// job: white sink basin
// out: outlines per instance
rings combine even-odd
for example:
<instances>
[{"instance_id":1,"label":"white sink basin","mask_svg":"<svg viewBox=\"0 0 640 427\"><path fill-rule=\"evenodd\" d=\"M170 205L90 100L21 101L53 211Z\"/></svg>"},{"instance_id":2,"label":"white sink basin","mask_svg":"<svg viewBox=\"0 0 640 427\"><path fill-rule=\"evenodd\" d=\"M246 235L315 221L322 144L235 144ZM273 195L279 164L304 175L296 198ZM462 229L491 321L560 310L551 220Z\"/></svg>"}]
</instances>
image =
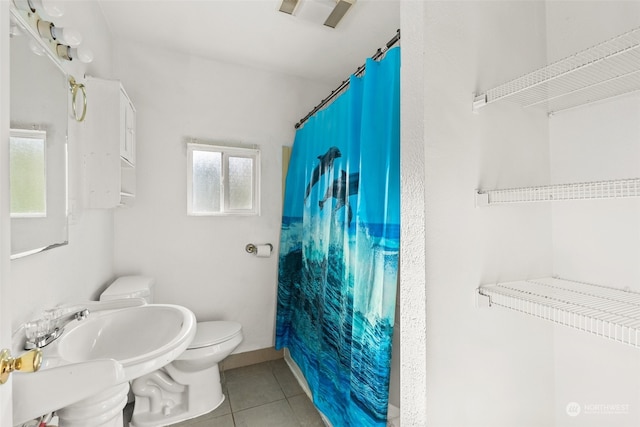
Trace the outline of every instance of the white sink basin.
<instances>
[{"instance_id":1,"label":"white sink basin","mask_svg":"<svg viewBox=\"0 0 640 427\"><path fill-rule=\"evenodd\" d=\"M153 304L102 313L92 314L85 320L72 323L54 345L60 358L69 362L75 363L101 359L114 359L123 365L126 381L131 380L160 368L172 361L185 350L194 338L196 330L196 319L191 311L182 306Z\"/></svg>"},{"instance_id":2,"label":"white sink basin","mask_svg":"<svg viewBox=\"0 0 640 427\"><path fill-rule=\"evenodd\" d=\"M197 320L191 311L183 306L152 304L107 311L92 310L88 318L67 325L61 337L43 349L43 363L40 371L33 373L12 373L14 396L14 424L20 424L41 415L82 401L106 389L132 380L160 368L172 361L187 348L195 336Z\"/></svg>"}]
</instances>

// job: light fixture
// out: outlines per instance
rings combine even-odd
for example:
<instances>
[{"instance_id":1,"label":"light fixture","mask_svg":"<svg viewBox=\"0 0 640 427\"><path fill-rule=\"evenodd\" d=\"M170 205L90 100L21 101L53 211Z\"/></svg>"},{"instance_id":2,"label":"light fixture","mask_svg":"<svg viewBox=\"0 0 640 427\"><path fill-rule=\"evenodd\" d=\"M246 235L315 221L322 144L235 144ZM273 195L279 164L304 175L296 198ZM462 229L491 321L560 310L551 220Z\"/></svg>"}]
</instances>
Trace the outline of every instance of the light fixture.
<instances>
[{"instance_id":1,"label":"light fixture","mask_svg":"<svg viewBox=\"0 0 640 427\"><path fill-rule=\"evenodd\" d=\"M82 35L76 30L69 28L56 27L52 22L41 20L37 21L37 28L39 33L42 37L57 41L57 42L74 47L79 45L82 41Z\"/></svg>"},{"instance_id":2,"label":"light fixture","mask_svg":"<svg viewBox=\"0 0 640 427\"><path fill-rule=\"evenodd\" d=\"M68 55L71 59L76 59L83 63L88 63L92 62L94 58L93 53L89 48L83 47L70 47Z\"/></svg>"},{"instance_id":3,"label":"light fixture","mask_svg":"<svg viewBox=\"0 0 640 427\"><path fill-rule=\"evenodd\" d=\"M31 4L33 8L42 12L49 17L53 18L62 16L64 13L64 7L61 1L54 0L27 0Z\"/></svg>"},{"instance_id":4,"label":"light fixture","mask_svg":"<svg viewBox=\"0 0 640 427\"><path fill-rule=\"evenodd\" d=\"M70 61L75 59L83 63L89 63L93 61L93 53L90 49L79 46L82 42L82 36L79 31L70 28L62 27L56 27L53 22L45 20L40 18L40 12L52 17L61 16L64 11L60 0L12 0L15 7L20 13L27 24L35 30L43 39L48 40L44 44L54 52L59 58ZM30 49L38 54L42 54L44 51L42 47L38 47L34 43Z\"/></svg>"},{"instance_id":5,"label":"light fixture","mask_svg":"<svg viewBox=\"0 0 640 427\"><path fill-rule=\"evenodd\" d=\"M62 3L58 1L54 0L12 0L17 9L27 12L35 13L37 10L51 18L59 17L64 14L64 8Z\"/></svg>"},{"instance_id":6,"label":"light fixture","mask_svg":"<svg viewBox=\"0 0 640 427\"><path fill-rule=\"evenodd\" d=\"M56 52L59 57L63 59L71 61L71 60L75 59L83 63L89 63L93 61L93 53L90 49L83 47L71 47L66 45L58 44L56 47Z\"/></svg>"},{"instance_id":7,"label":"light fixture","mask_svg":"<svg viewBox=\"0 0 640 427\"><path fill-rule=\"evenodd\" d=\"M62 28L53 26L51 29L52 34L56 40L62 43L70 46L75 47L80 45L82 41L82 36L79 31L69 28L64 27Z\"/></svg>"},{"instance_id":8,"label":"light fixture","mask_svg":"<svg viewBox=\"0 0 640 427\"><path fill-rule=\"evenodd\" d=\"M13 0L13 2L16 8L21 11L30 12L35 12L35 7L32 7L32 6L29 0Z\"/></svg>"}]
</instances>

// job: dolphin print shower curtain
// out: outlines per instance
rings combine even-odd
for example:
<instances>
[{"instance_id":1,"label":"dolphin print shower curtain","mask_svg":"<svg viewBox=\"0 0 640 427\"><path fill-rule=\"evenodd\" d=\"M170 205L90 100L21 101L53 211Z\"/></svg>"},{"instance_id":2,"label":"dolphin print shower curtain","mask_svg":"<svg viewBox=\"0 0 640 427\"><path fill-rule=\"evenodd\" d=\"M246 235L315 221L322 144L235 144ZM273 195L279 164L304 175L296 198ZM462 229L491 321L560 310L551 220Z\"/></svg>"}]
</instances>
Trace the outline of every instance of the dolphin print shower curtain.
<instances>
[{"instance_id":1,"label":"dolphin print shower curtain","mask_svg":"<svg viewBox=\"0 0 640 427\"><path fill-rule=\"evenodd\" d=\"M308 382L316 406L335 427L385 426L388 400L388 388L397 281L399 242L399 73L400 50L396 47L388 51L381 61L368 60L363 77L351 76L349 88L328 107L314 115L296 134L287 176L280 245L276 343L278 349L286 347Z\"/></svg>"}]
</instances>

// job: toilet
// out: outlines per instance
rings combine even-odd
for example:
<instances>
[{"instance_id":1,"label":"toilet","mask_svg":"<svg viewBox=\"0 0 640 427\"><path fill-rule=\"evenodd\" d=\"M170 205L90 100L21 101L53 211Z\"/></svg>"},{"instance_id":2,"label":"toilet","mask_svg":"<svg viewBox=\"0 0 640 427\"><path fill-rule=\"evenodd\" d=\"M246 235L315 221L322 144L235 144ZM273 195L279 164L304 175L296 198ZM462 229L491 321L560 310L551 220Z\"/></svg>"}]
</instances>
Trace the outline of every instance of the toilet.
<instances>
[{"instance_id":1,"label":"toilet","mask_svg":"<svg viewBox=\"0 0 640 427\"><path fill-rule=\"evenodd\" d=\"M187 349L172 362L160 369L132 381L131 389L135 398L131 427L160 427L200 416L213 410L223 403L225 397L222 391L218 364L230 354L243 340L241 324L233 321L208 321L197 323L196 335ZM101 294L100 300L105 301L128 298L142 298L148 303L153 303L153 291L155 280L144 276L125 276L117 279Z\"/></svg>"}]
</instances>

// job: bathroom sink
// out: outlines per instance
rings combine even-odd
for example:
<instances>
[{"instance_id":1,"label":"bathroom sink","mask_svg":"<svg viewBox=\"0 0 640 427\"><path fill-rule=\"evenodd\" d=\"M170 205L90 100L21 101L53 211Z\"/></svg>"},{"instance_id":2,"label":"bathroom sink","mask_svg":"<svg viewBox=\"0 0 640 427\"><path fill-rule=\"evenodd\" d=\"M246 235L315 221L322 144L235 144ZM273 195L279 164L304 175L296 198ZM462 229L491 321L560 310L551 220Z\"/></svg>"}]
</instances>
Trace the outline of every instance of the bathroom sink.
<instances>
[{"instance_id":1,"label":"bathroom sink","mask_svg":"<svg viewBox=\"0 0 640 427\"><path fill-rule=\"evenodd\" d=\"M194 314L186 308L174 305L144 305L115 309L107 309L112 303L89 303L90 313L86 319L69 323L60 337L49 345L42 348L43 360L40 370L33 373L16 372L12 374L13 382L13 425L19 425L38 416L73 405L160 368L172 361L185 350L194 338L196 330L196 320ZM13 353L20 354L24 340L15 339Z\"/></svg>"},{"instance_id":2,"label":"bathroom sink","mask_svg":"<svg viewBox=\"0 0 640 427\"><path fill-rule=\"evenodd\" d=\"M194 338L196 330L196 320L194 314L187 308L175 305L152 304L112 311L92 313L86 320L75 322L71 327L67 327L64 333L54 344L57 355L62 359L71 363L77 363L101 359L113 359L120 363L124 369L124 379L129 381L160 368L172 361L185 350Z\"/></svg>"}]
</instances>

